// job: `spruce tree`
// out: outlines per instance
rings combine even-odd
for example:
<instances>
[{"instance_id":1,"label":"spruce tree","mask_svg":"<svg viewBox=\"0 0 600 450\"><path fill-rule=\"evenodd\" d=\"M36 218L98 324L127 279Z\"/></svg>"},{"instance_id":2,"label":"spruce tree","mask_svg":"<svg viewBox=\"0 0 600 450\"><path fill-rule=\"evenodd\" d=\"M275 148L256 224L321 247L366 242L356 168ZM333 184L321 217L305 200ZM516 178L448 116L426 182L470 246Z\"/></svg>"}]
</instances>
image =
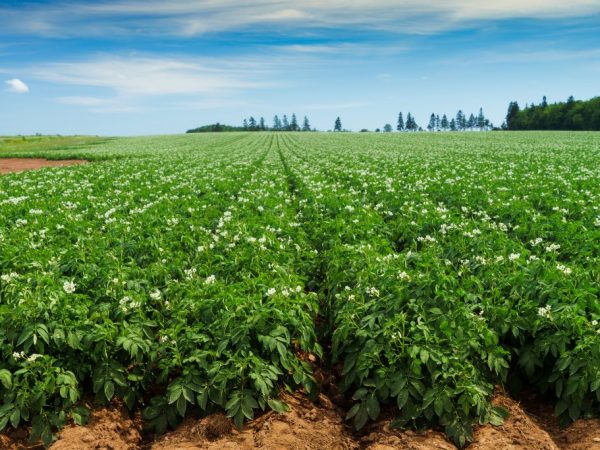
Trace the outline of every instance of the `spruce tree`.
<instances>
[{"instance_id":1,"label":"spruce tree","mask_svg":"<svg viewBox=\"0 0 600 450\"><path fill-rule=\"evenodd\" d=\"M243 128L244 130L248 130L248 122L246 118L244 118L243 123Z\"/></svg>"},{"instance_id":2,"label":"spruce tree","mask_svg":"<svg viewBox=\"0 0 600 450\"><path fill-rule=\"evenodd\" d=\"M457 126L456 119L454 118L452 118L450 122L450 130L453 131L457 131Z\"/></svg>"},{"instance_id":3,"label":"spruce tree","mask_svg":"<svg viewBox=\"0 0 600 450\"><path fill-rule=\"evenodd\" d=\"M456 118L456 124L457 130L461 131L465 129L466 125L466 121L464 113L460 109L457 113Z\"/></svg>"},{"instance_id":4,"label":"spruce tree","mask_svg":"<svg viewBox=\"0 0 600 450\"><path fill-rule=\"evenodd\" d=\"M417 131L419 127L411 113L409 112L407 115L406 123L405 127L407 131Z\"/></svg>"},{"instance_id":5,"label":"spruce tree","mask_svg":"<svg viewBox=\"0 0 600 450\"><path fill-rule=\"evenodd\" d=\"M275 115L273 119L273 130L278 131L282 130L281 129L281 122L278 116L279 115Z\"/></svg>"},{"instance_id":6,"label":"spruce tree","mask_svg":"<svg viewBox=\"0 0 600 450\"><path fill-rule=\"evenodd\" d=\"M248 122L248 124L250 131L255 131L257 127L256 126L256 120L251 116Z\"/></svg>"},{"instance_id":7,"label":"spruce tree","mask_svg":"<svg viewBox=\"0 0 600 450\"><path fill-rule=\"evenodd\" d=\"M441 127L441 122L439 114L437 114L435 118L435 129L436 131L440 131Z\"/></svg>"},{"instance_id":8,"label":"spruce tree","mask_svg":"<svg viewBox=\"0 0 600 450\"><path fill-rule=\"evenodd\" d=\"M299 131L300 128L299 128L297 120L295 113L293 113L291 118L290 127L290 131Z\"/></svg>"},{"instance_id":9,"label":"spruce tree","mask_svg":"<svg viewBox=\"0 0 600 450\"><path fill-rule=\"evenodd\" d=\"M282 125L282 129L285 131L289 131L290 127L288 120L287 115L284 114L283 117Z\"/></svg>"},{"instance_id":10,"label":"spruce tree","mask_svg":"<svg viewBox=\"0 0 600 450\"><path fill-rule=\"evenodd\" d=\"M515 102L510 102L507 113L506 118L506 126L508 130L514 130L518 129L516 122L517 115L519 114L520 109L518 104L515 100Z\"/></svg>"},{"instance_id":11,"label":"spruce tree","mask_svg":"<svg viewBox=\"0 0 600 450\"><path fill-rule=\"evenodd\" d=\"M430 116L429 124L427 126L428 131L430 131L430 132L435 130L435 115L433 112Z\"/></svg>"},{"instance_id":12,"label":"spruce tree","mask_svg":"<svg viewBox=\"0 0 600 450\"><path fill-rule=\"evenodd\" d=\"M485 118L482 107L481 109L480 107L479 113L477 117L477 127L481 130L483 130L485 127Z\"/></svg>"},{"instance_id":13,"label":"spruce tree","mask_svg":"<svg viewBox=\"0 0 600 450\"><path fill-rule=\"evenodd\" d=\"M303 124L302 129L303 132L310 131L311 131L311 129L309 121L307 117L308 116L304 116Z\"/></svg>"},{"instance_id":14,"label":"spruce tree","mask_svg":"<svg viewBox=\"0 0 600 450\"><path fill-rule=\"evenodd\" d=\"M467 122L467 128L472 131L476 124L476 120L474 115L471 113Z\"/></svg>"},{"instance_id":15,"label":"spruce tree","mask_svg":"<svg viewBox=\"0 0 600 450\"><path fill-rule=\"evenodd\" d=\"M446 131L447 130L449 126L449 122L447 117L446 114L444 114L441 120L441 126L442 130Z\"/></svg>"},{"instance_id":16,"label":"spruce tree","mask_svg":"<svg viewBox=\"0 0 600 450\"><path fill-rule=\"evenodd\" d=\"M260 117L259 124L259 128L261 131L265 131L266 130L265 119L262 117Z\"/></svg>"},{"instance_id":17,"label":"spruce tree","mask_svg":"<svg viewBox=\"0 0 600 450\"><path fill-rule=\"evenodd\" d=\"M397 131L404 131L405 129L405 124L403 118L402 112L400 112L398 117L397 126Z\"/></svg>"},{"instance_id":18,"label":"spruce tree","mask_svg":"<svg viewBox=\"0 0 600 450\"><path fill-rule=\"evenodd\" d=\"M334 126L334 131L339 132L343 131L342 130L342 124L339 116L338 116L335 121Z\"/></svg>"}]
</instances>

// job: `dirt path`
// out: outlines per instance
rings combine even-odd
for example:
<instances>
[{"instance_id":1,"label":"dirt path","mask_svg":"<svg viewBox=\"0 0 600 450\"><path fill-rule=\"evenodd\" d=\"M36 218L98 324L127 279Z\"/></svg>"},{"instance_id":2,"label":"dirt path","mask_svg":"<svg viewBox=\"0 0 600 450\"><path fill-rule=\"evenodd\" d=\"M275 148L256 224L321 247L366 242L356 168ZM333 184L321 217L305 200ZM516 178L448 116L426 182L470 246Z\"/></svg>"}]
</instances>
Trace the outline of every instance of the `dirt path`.
<instances>
[{"instance_id":1,"label":"dirt path","mask_svg":"<svg viewBox=\"0 0 600 450\"><path fill-rule=\"evenodd\" d=\"M0 158L0 174L3 174L28 170L33 170L48 167L62 167L88 163L84 160L49 160L41 158Z\"/></svg>"}]
</instances>

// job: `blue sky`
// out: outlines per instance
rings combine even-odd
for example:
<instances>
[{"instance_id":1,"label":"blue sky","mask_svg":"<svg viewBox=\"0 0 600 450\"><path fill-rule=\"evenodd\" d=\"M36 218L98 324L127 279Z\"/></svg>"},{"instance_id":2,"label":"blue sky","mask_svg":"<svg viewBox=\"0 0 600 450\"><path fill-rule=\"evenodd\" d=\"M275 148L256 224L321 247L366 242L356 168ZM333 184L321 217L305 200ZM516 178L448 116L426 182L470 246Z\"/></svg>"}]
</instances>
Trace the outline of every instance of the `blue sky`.
<instances>
[{"instance_id":1,"label":"blue sky","mask_svg":"<svg viewBox=\"0 0 600 450\"><path fill-rule=\"evenodd\" d=\"M481 106L495 124L501 125L509 100L539 103L545 94L550 102L566 99L570 94L582 99L600 95L600 0L509 0L490 2L475 0L329 0L260 0L251 2L236 0L172 0L26 1L0 0L0 134L75 133L118 135L176 133L201 124L216 122L239 124L245 116L263 117L271 124L273 114L307 116L318 129L330 129L339 114L346 129L383 127L386 122L394 124L399 111L412 112L424 127L431 112L455 116L457 109L476 113Z\"/></svg>"}]
</instances>

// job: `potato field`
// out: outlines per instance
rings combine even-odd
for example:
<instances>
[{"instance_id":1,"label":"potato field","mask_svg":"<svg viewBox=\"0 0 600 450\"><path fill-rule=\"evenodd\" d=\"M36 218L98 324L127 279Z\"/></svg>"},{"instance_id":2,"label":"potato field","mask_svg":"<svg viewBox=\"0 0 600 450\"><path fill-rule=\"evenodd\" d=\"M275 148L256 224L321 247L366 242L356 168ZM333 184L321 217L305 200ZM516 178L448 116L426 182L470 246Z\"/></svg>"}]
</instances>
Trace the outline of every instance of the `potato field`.
<instances>
[{"instance_id":1,"label":"potato field","mask_svg":"<svg viewBox=\"0 0 600 450\"><path fill-rule=\"evenodd\" d=\"M285 395L301 393L315 400L322 390L323 372L333 379L346 422L357 431L386 416L395 428L440 430L458 446L468 445L478 424L502 425L508 411L490 400L500 386L515 398L528 394L551 406L562 425L600 414L600 134L595 133L228 133L112 139L67 146L0 147L0 156L88 160L88 164L0 175L0 428L5 432L25 427L33 440L49 445L65 424L86 422L91 408L119 399L131 412L140 411L146 433L159 436L185 419L223 411L238 427L269 410L286 411Z\"/></svg>"}]
</instances>

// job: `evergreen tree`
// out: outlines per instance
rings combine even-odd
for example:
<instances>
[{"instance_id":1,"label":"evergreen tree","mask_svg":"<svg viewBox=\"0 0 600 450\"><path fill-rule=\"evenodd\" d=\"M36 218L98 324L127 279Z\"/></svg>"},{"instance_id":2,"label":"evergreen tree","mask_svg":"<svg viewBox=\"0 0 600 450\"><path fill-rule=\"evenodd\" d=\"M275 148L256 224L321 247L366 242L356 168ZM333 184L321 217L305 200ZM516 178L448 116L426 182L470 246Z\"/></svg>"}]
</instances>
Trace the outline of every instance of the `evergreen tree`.
<instances>
[{"instance_id":1,"label":"evergreen tree","mask_svg":"<svg viewBox=\"0 0 600 450\"><path fill-rule=\"evenodd\" d=\"M561 102L547 105L543 107L543 103L538 106L530 106L523 109L519 109L515 107L515 102L511 102L507 116L507 128L511 130L570 130L587 131L600 130L600 96L586 101L576 101L573 97L569 97L566 102Z\"/></svg>"},{"instance_id":2,"label":"evergreen tree","mask_svg":"<svg viewBox=\"0 0 600 450\"><path fill-rule=\"evenodd\" d=\"M430 116L429 124L428 124L427 128L430 132L435 130L435 115L433 112Z\"/></svg>"},{"instance_id":3,"label":"evergreen tree","mask_svg":"<svg viewBox=\"0 0 600 450\"><path fill-rule=\"evenodd\" d=\"M404 131L405 127L405 124L403 118L402 112L400 112L398 117L397 126L397 131Z\"/></svg>"},{"instance_id":4,"label":"evergreen tree","mask_svg":"<svg viewBox=\"0 0 600 450\"><path fill-rule=\"evenodd\" d=\"M460 131L464 130L466 126L466 120L464 114L461 109L457 112L456 119L456 129Z\"/></svg>"},{"instance_id":5,"label":"evergreen tree","mask_svg":"<svg viewBox=\"0 0 600 450\"><path fill-rule=\"evenodd\" d=\"M413 127L413 131L423 131L423 130L417 123L413 115L412 119Z\"/></svg>"},{"instance_id":6,"label":"evergreen tree","mask_svg":"<svg viewBox=\"0 0 600 450\"><path fill-rule=\"evenodd\" d=\"M266 130L266 126L264 117L260 117L259 124L259 128L261 131L265 131Z\"/></svg>"},{"instance_id":7,"label":"evergreen tree","mask_svg":"<svg viewBox=\"0 0 600 450\"><path fill-rule=\"evenodd\" d=\"M486 126L484 113L482 108L480 108L479 113L477 117L477 127L481 130L483 130Z\"/></svg>"},{"instance_id":8,"label":"evergreen tree","mask_svg":"<svg viewBox=\"0 0 600 450\"><path fill-rule=\"evenodd\" d=\"M516 119L520 111L518 103L516 101L514 102L510 102L507 113L506 118L506 126L508 130L513 130L517 129Z\"/></svg>"},{"instance_id":9,"label":"evergreen tree","mask_svg":"<svg viewBox=\"0 0 600 450\"><path fill-rule=\"evenodd\" d=\"M441 120L441 126L442 130L446 131L448 129L449 125L448 119L446 115L447 114L444 114Z\"/></svg>"},{"instance_id":10,"label":"evergreen tree","mask_svg":"<svg viewBox=\"0 0 600 450\"><path fill-rule=\"evenodd\" d=\"M244 118L243 123L243 128L244 130L248 130L248 122L246 118Z\"/></svg>"},{"instance_id":11,"label":"evergreen tree","mask_svg":"<svg viewBox=\"0 0 600 450\"><path fill-rule=\"evenodd\" d=\"M289 125L290 131L299 131L300 128L299 127L295 113L293 113L291 118L290 127Z\"/></svg>"},{"instance_id":12,"label":"evergreen tree","mask_svg":"<svg viewBox=\"0 0 600 450\"><path fill-rule=\"evenodd\" d=\"M436 131L440 131L441 127L441 122L439 114L435 116L435 127Z\"/></svg>"},{"instance_id":13,"label":"evergreen tree","mask_svg":"<svg viewBox=\"0 0 600 450\"><path fill-rule=\"evenodd\" d=\"M309 121L307 117L308 116L304 116L303 124L302 129L302 131L306 132L307 131L311 131L311 129Z\"/></svg>"},{"instance_id":14,"label":"evergreen tree","mask_svg":"<svg viewBox=\"0 0 600 450\"><path fill-rule=\"evenodd\" d=\"M476 124L476 120L475 116L471 113L468 119L467 123L467 127L469 130L473 130L474 129Z\"/></svg>"},{"instance_id":15,"label":"evergreen tree","mask_svg":"<svg viewBox=\"0 0 600 450\"><path fill-rule=\"evenodd\" d=\"M279 115L275 115L273 119L273 130L278 131L280 131L282 126L281 121L278 116Z\"/></svg>"},{"instance_id":16,"label":"evergreen tree","mask_svg":"<svg viewBox=\"0 0 600 450\"><path fill-rule=\"evenodd\" d=\"M543 96L543 98L541 106L544 108L546 108L548 105L546 96Z\"/></svg>"},{"instance_id":17,"label":"evergreen tree","mask_svg":"<svg viewBox=\"0 0 600 450\"><path fill-rule=\"evenodd\" d=\"M457 131L457 126L456 119L454 118L452 118L449 126L451 131Z\"/></svg>"},{"instance_id":18,"label":"evergreen tree","mask_svg":"<svg viewBox=\"0 0 600 450\"><path fill-rule=\"evenodd\" d=\"M290 129L290 125L288 121L287 115L284 114L283 117L282 125L282 129L285 131L289 131Z\"/></svg>"},{"instance_id":19,"label":"evergreen tree","mask_svg":"<svg viewBox=\"0 0 600 450\"><path fill-rule=\"evenodd\" d=\"M411 131L417 131L419 127L411 113L409 112L407 115L406 124L405 126L406 130Z\"/></svg>"},{"instance_id":20,"label":"evergreen tree","mask_svg":"<svg viewBox=\"0 0 600 450\"><path fill-rule=\"evenodd\" d=\"M250 130L251 131L255 131L257 128L256 120L251 116L248 122L248 126Z\"/></svg>"},{"instance_id":21,"label":"evergreen tree","mask_svg":"<svg viewBox=\"0 0 600 450\"><path fill-rule=\"evenodd\" d=\"M338 116L335 121L334 126L334 131L339 132L343 131L342 130L342 124L339 116Z\"/></svg>"}]
</instances>

